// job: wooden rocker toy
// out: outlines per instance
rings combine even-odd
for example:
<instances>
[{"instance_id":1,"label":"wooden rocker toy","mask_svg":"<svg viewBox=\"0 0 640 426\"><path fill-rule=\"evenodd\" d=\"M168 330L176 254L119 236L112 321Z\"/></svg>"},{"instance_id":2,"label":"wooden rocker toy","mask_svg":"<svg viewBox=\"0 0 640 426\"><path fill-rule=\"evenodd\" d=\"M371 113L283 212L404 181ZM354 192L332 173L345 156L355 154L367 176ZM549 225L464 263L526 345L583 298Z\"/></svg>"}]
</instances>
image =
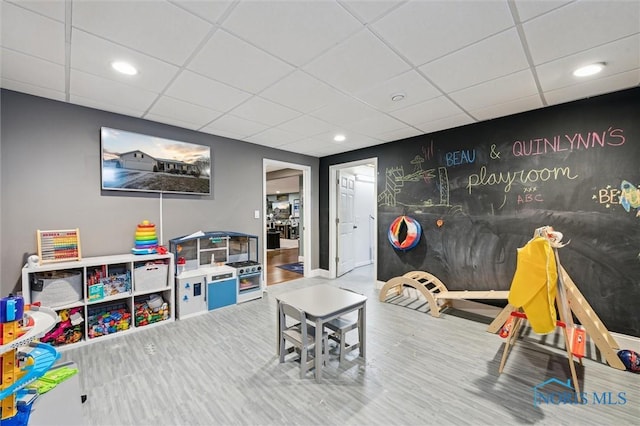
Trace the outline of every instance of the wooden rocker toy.
<instances>
[{"instance_id":1,"label":"wooden rocker toy","mask_svg":"<svg viewBox=\"0 0 640 426\"><path fill-rule=\"evenodd\" d=\"M484 291L449 291L441 280L435 276L427 272L421 271L410 271L401 276L392 278L385 283L381 289L379 295L379 300L382 302L386 301L390 296L401 296L405 286L413 288L424 296L429 305L431 315L435 317L440 317L440 313L443 308L452 306L455 300L471 300L475 299L496 300L508 300L509 291L486 290Z\"/></svg>"}]
</instances>

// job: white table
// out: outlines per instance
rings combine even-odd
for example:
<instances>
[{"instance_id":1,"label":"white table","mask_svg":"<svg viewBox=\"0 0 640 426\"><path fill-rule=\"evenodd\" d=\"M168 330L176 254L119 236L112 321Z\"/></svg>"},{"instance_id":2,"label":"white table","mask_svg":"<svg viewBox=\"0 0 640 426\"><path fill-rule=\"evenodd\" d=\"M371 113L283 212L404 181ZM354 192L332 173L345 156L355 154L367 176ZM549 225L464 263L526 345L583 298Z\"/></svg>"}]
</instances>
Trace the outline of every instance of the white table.
<instances>
[{"instance_id":1,"label":"white table","mask_svg":"<svg viewBox=\"0 0 640 426\"><path fill-rule=\"evenodd\" d=\"M358 328L360 345L359 350L359 356L365 359L366 351L366 305L367 297L350 291L324 284L296 290L277 296L278 310L278 339L280 339L281 326L279 312L279 304L283 302L293 306L305 312L308 320L315 322L316 331L315 336L316 355L315 360L315 379L320 382L322 371L323 357L318 354L322 347L322 337L325 323L333 319L354 311L358 309ZM279 353L279 342L277 348Z\"/></svg>"}]
</instances>

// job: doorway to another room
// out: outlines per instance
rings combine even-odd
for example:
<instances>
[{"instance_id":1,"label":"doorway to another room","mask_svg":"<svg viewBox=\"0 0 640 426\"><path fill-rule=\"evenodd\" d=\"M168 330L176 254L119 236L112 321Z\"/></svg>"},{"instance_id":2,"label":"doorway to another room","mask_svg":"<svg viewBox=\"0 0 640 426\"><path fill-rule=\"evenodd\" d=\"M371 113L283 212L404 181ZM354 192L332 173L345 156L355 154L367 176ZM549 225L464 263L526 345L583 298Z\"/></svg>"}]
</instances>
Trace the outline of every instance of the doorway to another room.
<instances>
[{"instance_id":1,"label":"doorway to another room","mask_svg":"<svg viewBox=\"0 0 640 426\"><path fill-rule=\"evenodd\" d=\"M306 166L264 159L264 163L265 225L265 283L269 285L281 283L305 277L308 266L304 263L305 253L309 253L305 243L309 239L305 234L304 222L308 221L304 200L309 198L305 190L308 186L306 180L310 169Z\"/></svg>"},{"instance_id":2,"label":"doorway to another room","mask_svg":"<svg viewBox=\"0 0 640 426\"><path fill-rule=\"evenodd\" d=\"M377 188L376 184L377 166L377 157L358 161L331 166L329 172L329 260L329 274L331 278L341 277L355 269L371 264L375 279L377 268L376 252L377 242Z\"/></svg>"}]
</instances>

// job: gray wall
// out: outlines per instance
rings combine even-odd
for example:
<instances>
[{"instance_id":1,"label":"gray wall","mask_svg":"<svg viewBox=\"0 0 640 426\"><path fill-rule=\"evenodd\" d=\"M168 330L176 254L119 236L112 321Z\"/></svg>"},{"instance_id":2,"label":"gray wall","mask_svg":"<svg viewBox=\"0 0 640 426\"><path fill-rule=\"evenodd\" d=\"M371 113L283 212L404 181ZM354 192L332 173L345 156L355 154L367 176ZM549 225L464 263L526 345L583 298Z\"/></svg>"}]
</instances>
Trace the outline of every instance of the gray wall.
<instances>
[{"instance_id":1,"label":"gray wall","mask_svg":"<svg viewBox=\"0 0 640 426\"><path fill-rule=\"evenodd\" d=\"M2 296L20 287L21 271L27 255L36 252L36 230L80 228L82 257L128 253L133 245L136 225L147 218L159 227L162 207L162 241L201 230L205 231L226 230L263 236L263 158L311 166L312 222L310 235L318 235L318 158L311 157L135 118L9 91L1 90L0 188L2 212L0 217L1 255L0 272ZM163 195L161 201L158 193L132 193L101 190L100 173L100 126L109 127L176 140L212 146L213 184L211 196ZM313 254L309 264L313 270L318 267L318 250L316 238L312 238ZM261 219L254 219L254 210L261 210ZM264 241L260 241L260 258Z\"/></svg>"}]
</instances>

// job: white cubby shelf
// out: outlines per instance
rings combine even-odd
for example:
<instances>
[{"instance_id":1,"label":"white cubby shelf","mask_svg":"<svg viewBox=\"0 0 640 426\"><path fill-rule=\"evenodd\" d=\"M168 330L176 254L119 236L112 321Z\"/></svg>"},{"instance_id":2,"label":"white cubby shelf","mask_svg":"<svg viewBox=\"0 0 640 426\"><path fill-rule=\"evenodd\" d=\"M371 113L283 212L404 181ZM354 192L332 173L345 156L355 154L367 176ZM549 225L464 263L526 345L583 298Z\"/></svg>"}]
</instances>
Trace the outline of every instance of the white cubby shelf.
<instances>
[{"instance_id":1,"label":"white cubby shelf","mask_svg":"<svg viewBox=\"0 0 640 426\"><path fill-rule=\"evenodd\" d=\"M25 304L40 302L42 306L52 309L59 317L60 321L40 340L63 350L166 324L175 320L175 270L173 253L140 255L126 254L83 258L79 260L35 265L22 267L22 294Z\"/></svg>"}]
</instances>

